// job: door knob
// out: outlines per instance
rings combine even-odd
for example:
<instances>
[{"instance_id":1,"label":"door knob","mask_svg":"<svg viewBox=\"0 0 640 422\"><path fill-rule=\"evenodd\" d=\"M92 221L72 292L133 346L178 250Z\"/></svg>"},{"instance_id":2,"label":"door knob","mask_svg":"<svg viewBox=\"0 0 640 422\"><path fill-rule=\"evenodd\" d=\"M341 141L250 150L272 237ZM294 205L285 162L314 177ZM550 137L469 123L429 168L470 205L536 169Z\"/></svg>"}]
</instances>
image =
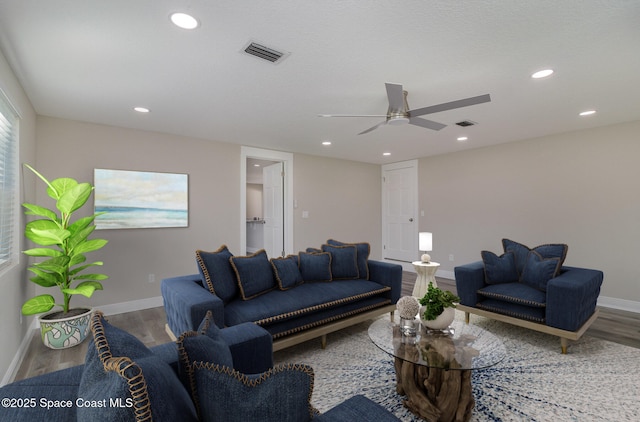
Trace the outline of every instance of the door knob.
<instances>
[{"instance_id":1,"label":"door knob","mask_svg":"<svg viewBox=\"0 0 640 422\"><path fill-rule=\"evenodd\" d=\"M413 222L415 220L413 218L409 218L409 222Z\"/></svg>"}]
</instances>

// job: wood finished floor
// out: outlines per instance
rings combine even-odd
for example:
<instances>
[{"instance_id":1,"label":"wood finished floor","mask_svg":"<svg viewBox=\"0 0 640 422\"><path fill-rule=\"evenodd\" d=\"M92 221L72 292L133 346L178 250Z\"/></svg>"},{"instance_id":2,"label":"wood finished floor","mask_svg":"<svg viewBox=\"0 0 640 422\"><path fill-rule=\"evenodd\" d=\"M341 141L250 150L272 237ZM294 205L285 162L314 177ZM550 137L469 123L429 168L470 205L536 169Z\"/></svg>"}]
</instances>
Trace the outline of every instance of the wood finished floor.
<instances>
[{"instance_id":1,"label":"wood finished floor","mask_svg":"<svg viewBox=\"0 0 640 422\"><path fill-rule=\"evenodd\" d=\"M69 349L59 350L51 350L43 345L38 333L35 329L31 341L23 361L17 373L15 380L19 380L84 363L88 340L78 346ZM640 348L640 314L608 308L600 308L600 316L585 334L591 336L637 348ZM158 307L139 311L107 316L107 320L113 325L123 329L139 338L144 344L150 347L171 341L165 331L166 316L163 307ZM403 277L402 295L410 295L416 278L414 273L404 272ZM456 292L455 284L452 280L437 278L437 282L440 287Z\"/></svg>"}]
</instances>

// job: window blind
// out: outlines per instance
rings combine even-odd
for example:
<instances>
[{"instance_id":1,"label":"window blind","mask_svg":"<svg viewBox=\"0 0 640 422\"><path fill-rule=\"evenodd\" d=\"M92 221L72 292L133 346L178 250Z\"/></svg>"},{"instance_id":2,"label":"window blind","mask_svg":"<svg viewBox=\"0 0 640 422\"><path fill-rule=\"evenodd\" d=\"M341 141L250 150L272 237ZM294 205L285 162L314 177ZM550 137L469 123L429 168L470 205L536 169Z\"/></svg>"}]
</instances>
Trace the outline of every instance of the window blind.
<instances>
[{"instance_id":1,"label":"window blind","mask_svg":"<svg viewBox=\"0 0 640 422\"><path fill-rule=\"evenodd\" d=\"M8 267L15 262L17 253L16 241L17 237L17 230L18 174L17 158L18 128L18 116L4 94L0 90L0 271Z\"/></svg>"}]
</instances>

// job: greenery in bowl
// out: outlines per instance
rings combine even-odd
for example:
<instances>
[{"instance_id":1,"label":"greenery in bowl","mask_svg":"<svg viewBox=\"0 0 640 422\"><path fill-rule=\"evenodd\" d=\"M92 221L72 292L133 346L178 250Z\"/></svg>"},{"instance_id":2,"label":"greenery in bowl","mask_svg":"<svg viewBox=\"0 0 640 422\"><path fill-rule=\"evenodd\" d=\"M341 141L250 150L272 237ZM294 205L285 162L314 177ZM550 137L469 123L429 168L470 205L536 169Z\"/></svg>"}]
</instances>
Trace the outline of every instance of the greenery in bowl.
<instances>
[{"instance_id":1,"label":"greenery in bowl","mask_svg":"<svg viewBox=\"0 0 640 422\"><path fill-rule=\"evenodd\" d=\"M47 184L47 195L55 200L57 212L34 204L24 203L25 214L40 217L27 223L25 227L25 236L39 247L22 251L26 255L45 259L30 266L28 270L36 275L29 280L43 287L58 287L63 297L63 303L57 304L51 294L42 294L27 300L22 307L22 314L31 315L47 312L55 306L60 306L65 315L69 312L69 303L72 296L78 294L91 298L95 290L103 290L101 280L108 279L107 275L96 273L83 273L87 268L104 265L100 261L86 263L86 253L101 249L108 241L103 239L87 239L95 229L94 218L103 213L98 213L72 221L72 215L87 202L94 188L91 184L78 182L70 178L59 178L50 182L28 164L24 165Z\"/></svg>"},{"instance_id":2,"label":"greenery in bowl","mask_svg":"<svg viewBox=\"0 0 640 422\"><path fill-rule=\"evenodd\" d=\"M448 290L444 291L437 287L433 286L433 282L430 282L426 293L419 301L421 305L425 306L423 317L426 321L434 320L443 312L445 308L450 307L455 308L455 302L459 302L460 298Z\"/></svg>"}]
</instances>

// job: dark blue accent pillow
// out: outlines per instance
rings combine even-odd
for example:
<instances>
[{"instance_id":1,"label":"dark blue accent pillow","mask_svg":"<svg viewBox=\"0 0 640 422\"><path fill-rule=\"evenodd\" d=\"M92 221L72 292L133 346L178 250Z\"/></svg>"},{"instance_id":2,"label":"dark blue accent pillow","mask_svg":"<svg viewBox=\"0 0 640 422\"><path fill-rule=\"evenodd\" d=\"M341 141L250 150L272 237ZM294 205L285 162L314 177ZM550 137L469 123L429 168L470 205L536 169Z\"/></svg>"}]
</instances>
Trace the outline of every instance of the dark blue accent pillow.
<instances>
[{"instance_id":1,"label":"dark blue accent pillow","mask_svg":"<svg viewBox=\"0 0 640 422\"><path fill-rule=\"evenodd\" d=\"M91 326L92 338L89 344L77 396L87 401L103 401L118 400L121 406L115 405L104 408L80 406L77 410L77 419L96 421L131 420L147 420L156 419L196 421L197 417L194 405L173 369L165 362L146 348L137 338L109 324L105 321L101 312L96 312L92 318Z\"/></svg>"},{"instance_id":2,"label":"dark blue accent pillow","mask_svg":"<svg viewBox=\"0 0 640 422\"><path fill-rule=\"evenodd\" d=\"M357 279L359 275L357 260L357 248L353 245L344 245L342 246L326 244L322 246L322 252L329 252L331 255L331 271L333 280L340 280Z\"/></svg>"},{"instance_id":3,"label":"dark blue accent pillow","mask_svg":"<svg viewBox=\"0 0 640 422\"><path fill-rule=\"evenodd\" d=\"M196 251L196 257L199 271L203 279L205 287L212 293L216 295L226 303L227 303L238 295L238 286L235 274L229 260L233 255L228 249L226 245L222 245L219 249L213 252L207 252L199 250Z\"/></svg>"},{"instance_id":4,"label":"dark blue accent pillow","mask_svg":"<svg viewBox=\"0 0 640 422\"><path fill-rule=\"evenodd\" d=\"M290 364L277 366L261 374L243 374L227 367L206 362L195 362L193 366L195 377L196 394L194 400L201 421L233 421L288 422L303 422L311 420L317 412L310 403L313 390L314 374L311 366L300 364Z\"/></svg>"},{"instance_id":5,"label":"dark blue accent pillow","mask_svg":"<svg viewBox=\"0 0 640 422\"><path fill-rule=\"evenodd\" d=\"M359 273L358 278L368 280L369 278L369 272L368 261L370 253L370 244L365 242L355 243L346 243L333 239L327 240L327 244L339 246L348 245L352 245L356 246L357 252L357 264Z\"/></svg>"},{"instance_id":6,"label":"dark blue accent pillow","mask_svg":"<svg viewBox=\"0 0 640 422\"><path fill-rule=\"evenodd\" d=\"M560 261L557 276L565 260L568 250L568 245L564 244L546 244L537 246L534 248L530 248L517 242L507 239L502 239L502 241L504 252L513 252L515 256L516 268L518 272L519 276L521 276L527 261L528 255L531 250L535 251L540 254L543 258L558 258Z\"/></svg>"},{"instance_id":7,"label":"dark blue accent pillow","mask_svg":"<svg viewBox=\"0 0 640 422\"><path fill-rule=\"evenodd\" d=\"M265 250L263 249L251 255L239 257L235 256L230 258L231 265L235 272L241 296L243 300L248 300L271 290L275 287L275 281L273 275L273 271Z\"/></svg>"},{"instance_id":8,"label":"dark blue accent pillow","mask_svg":"<svg viewBox=\"0 0 640 422\"><path fill-rule=\"evenodd\" d=\"M327 252L313 253L299 252L298 259L300 272L305 282L316 281L332 281L331 266L331 254Z\"/></svg>"},{"instance_id":9,"label":"dark blue accent pillow","mask_svg":"<svg viewBox=\"0 0 640 422\"><path fill-rule=\"evenodd\" d=\"M303 278L298 266L298 256L294 255L290 255L286 257L273 258L270 260L276 280L280 290L286 290L291 288L304 282Z\"/></svg>"},{"instance_id":10,"label":"dark blue accent pillow","mask_svg":"<svg viewBox=\"0 0 640 422\"><path fill-rule=\"evenodd\" d=\"M560 266L560 258L545 258L540 254L533 250L528 253L526 261L520 280L523 283L546 293L547 284L549 280L555 277L559 270Z\"/></svg>"},{"instance_id":11,"label":"dark blue accent pillow","mask_svg":"<svg viewBox=\"0 0 640 422\"><path fill-rule=\"evenodd\" d=\"M485 280L487 284L495 284L517 282L519 279L515 263L515 255L511 252L506 253L499 257L495 254L489 251L482 251L481 256L484 264Z\"/></svg>"}]
</instances>

